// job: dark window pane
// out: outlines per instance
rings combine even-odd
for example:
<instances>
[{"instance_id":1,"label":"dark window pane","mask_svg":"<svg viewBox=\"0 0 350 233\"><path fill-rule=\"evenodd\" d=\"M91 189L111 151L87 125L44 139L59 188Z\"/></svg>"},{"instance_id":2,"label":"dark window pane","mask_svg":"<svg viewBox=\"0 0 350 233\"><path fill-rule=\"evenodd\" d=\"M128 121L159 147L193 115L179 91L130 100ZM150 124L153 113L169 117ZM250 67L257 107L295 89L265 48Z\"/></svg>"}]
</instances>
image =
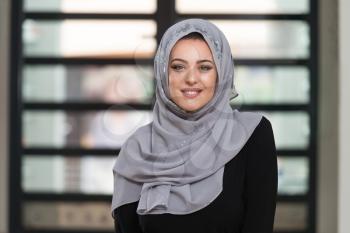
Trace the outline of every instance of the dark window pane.
<instances>
[{"instance_id":1,"label":"dark window pane","mask_svg":"<svg viewBox=\"0 0 350 233\"><path fill-rule=\"evenodd\" d=\"M263 0L265 1L257 0L247 0L243 1L237 0L218 0L214 1L208 0L195 1L181 0L176 0L176 10L180 13L210 13L219 14L242 13L286 13L307 13L309 10L309 0Z\"/></svg>"},{"instance_id":2,"label":"dark window pane","mask_svg":"<svg viewBox=\"0 0 350 233\"><path fill-rule=\"evenodd\" d=\"M46 56L69 57L112 57L141 58L149 58L153 56L156 46L155 33L156 35L156 23L151 20L76 20L50 21L43 21L25 20L23 27L23 36L24 54L27 56Z\"/></svg>"},{"instance_id":3,"label":"dark window pane","mask_svg":"<svg viewBox=\"0 0 350 233\"><path fill-rule=\"evenodd\" d=\"M150 111L139 111L135 110L130 107L130 111L120 111L116 110L112 108L105 111L87 112L69 112L55 111L51 112L39 111L28 111L24 113L23 120L23 142L24 146L50 146L54 147L75 146L86 148L102 147L115 148L119 148L126 139L140 127L151 121L151 115ZM126 109L129 106L125 105Z\"/></svg>"},{"instance_id":4,"label":"dark window pane","mask_svg":"<svg viewBox=\"0 0 350 233\"><path fill-rule=\"evenodd\" d=\"M130 0L126 1L104 0L24 0L24 7L25 11L47 11L51 12L78 13L154 13L156 10L156 0Z\"/></svg>"},{"instance_id":5,"label":"dark window pane","mask_svg":"<svg viewBox=\"0 0 350 233\"><path fill-rule=\"evenodd\" d=\"M278 203L277 205L275 217L274 230L279 231L291 231L306 230L307 226L307 205L303 203Z\"/></svg>"},{"instance_id":6,"label":"dark window pane","mask_svg":"<svg viewBox=\"0 0 350 233\"><path fill-rule=\"evenodd\" d=\"M43 101L56 102L71 101L94 102L131 103L151 103L151 99L153 94L153 71L152 67L138 65L120 66L68 66L56 65L40 66L36 65L34 66L26 66L23 73L23 97L25 101L31 101L38 102Z\"/></svg>"},{"instance_id":7,"label":"dark window pane","mask_svg":"<svg viewBox=\"0 0 350 233\"><path fill-rule=\"evenodd\" d=\"M23 224L26 229L38 230L51 229L65 229L80 230L85 229L85 231L92 230L113 230L113 219L110 212L110 203L98 202L81 202L77 203L71 202L27 202L23 204Z\"/></svg>"}]
</instances>

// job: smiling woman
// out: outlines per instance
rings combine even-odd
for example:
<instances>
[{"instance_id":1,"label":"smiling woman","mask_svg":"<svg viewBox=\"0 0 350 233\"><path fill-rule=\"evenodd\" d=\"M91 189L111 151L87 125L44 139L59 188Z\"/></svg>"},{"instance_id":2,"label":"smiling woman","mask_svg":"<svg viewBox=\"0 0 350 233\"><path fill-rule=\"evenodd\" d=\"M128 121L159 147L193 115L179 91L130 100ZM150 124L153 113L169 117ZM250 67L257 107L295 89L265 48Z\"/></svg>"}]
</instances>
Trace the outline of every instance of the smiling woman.
<instances>
[{"instance_id":1,"label":"smiling woman","mask_svg":"<svg viewBox=\"0 0 350 233\"><path fill-rule=\"evenodd\" d=\"M209 47L202 36L198 33L191 33L177 42L170 53L170 59L168 71L169 75L169 87L171 99L181 108L189 112L196 111L203 107L213 97L215 89L217 77L217 72L213 57Z\"/></svg>"},{"instance_id":2,"label":"smiling woman","mask_svg":"<svg viewBox=\"0 0 350 233\"><path fill-rule=\"evenodd\" d=\"M272 233L276 205L277 183L277 156L272 128L268 119L261 114L250 112L241 112L230 107L230 99L236 92L233 82L234 66L229 44L225 36L214 24L202 19L188 19L175 24L166 31L159 45L154 61L154 66L156 81L156 100L153 111L153 122L141 127L123 144L113 169L114 175L114 190L111 210L114 218L117 233L191 233L195 232L208 233L222 233L226 232L239 233Z\"/></svg>"}]
</instances>

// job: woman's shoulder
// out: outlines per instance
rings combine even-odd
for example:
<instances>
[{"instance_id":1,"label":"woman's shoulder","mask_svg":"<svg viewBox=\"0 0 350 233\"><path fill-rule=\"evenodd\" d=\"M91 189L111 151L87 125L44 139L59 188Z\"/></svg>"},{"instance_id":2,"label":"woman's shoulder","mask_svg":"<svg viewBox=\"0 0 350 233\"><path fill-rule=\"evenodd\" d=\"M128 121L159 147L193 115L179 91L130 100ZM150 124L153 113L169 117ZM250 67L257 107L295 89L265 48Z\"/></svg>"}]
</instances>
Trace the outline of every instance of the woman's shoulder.
<instances>
[{"instance_id":1,"label":"woman's shoulder","mask_svg":"<svg viewBox=\"0 0 350 233\"><path fill-rule=\"evenodd\" d=\"M255 131L261 132L259 133L264 132L270 132L272 129L272 125L270 121L266 116L262 115L261 119L258 125L257 126Z\"/></svg>"},{"instance_id":2,"label":"woman's shoulder","mask_svg":"<svg viewBox=\"0 0 350 233\"><path fill-rule=\"evenodd\" d=\"M259 115L260 115L260 119L258 123L257 122L255 128L251 134L251 135L246 143L246 146L250 146L256 148L257 144L266 143L268 143L270 141L274 141L274 137L273 132L272 125L269 119L265 116L260 113L255 113ZM255 114L253 112L249 114Z\"/></svg>"},{"instance_id":3,"label":"woman's shoulder","mask_svg":"<svg viewBox=\"0 0 350 233\"><path fill-rule=\"evenodd\" d=\"M234 109L233 113L235 117L241 125L243 125L248 131L252 132L249 138L253 137L257 137L255 136L262 135L271 134L272 130L272 126L270 120L263 114L259 112L241 111Z\"/></svg>"},{"instance_id":4,"label":"woman's shoulder","mask_svg":"<svg viewBox=\"0 0 350 233\"><path fill-rule=\"evenodd\" d=\"M274 135L271 122L270 121L267 117L263 116L262 116L261 120L258 125L257 125L246 146L248 151L249 157L254 157L252 158L258 159L255 157L259 157L260 160L263 157L267 158L266 157L269 153L273 158L275 155L276 151ZM260 156L264 154L266 155L264 156Z\"/></svg>"}]
</instances>

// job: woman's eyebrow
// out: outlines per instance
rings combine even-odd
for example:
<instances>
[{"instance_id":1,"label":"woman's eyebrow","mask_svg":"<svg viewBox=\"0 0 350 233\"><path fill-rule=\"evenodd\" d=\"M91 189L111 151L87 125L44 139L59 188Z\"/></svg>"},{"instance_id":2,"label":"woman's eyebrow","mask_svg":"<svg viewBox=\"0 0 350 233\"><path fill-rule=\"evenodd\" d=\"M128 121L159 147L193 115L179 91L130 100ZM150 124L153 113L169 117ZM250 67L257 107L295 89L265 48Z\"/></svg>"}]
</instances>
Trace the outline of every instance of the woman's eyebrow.
<instances>
[{"instance_id":1,"label":"woman's eyebrow","mask_svg":"<svg viewBox=\"0 0 350 233\"><path fill-rule=\"evenodd\" d=\"M186 63L187 63L189 62L185 60L180 58L175 58L171 60L171 62L176 61L180 61ZM215 63L211 60L205 59L202 60L198 60L197 63L209 62L213 64Z\"/></svg>"},{"instance_id":2,"label":"woman's eyebrow","mask_svg":"<svg viewBox=\"0 0 350 233\"><path fill-rule=\"evenodd\" d=\"M213 65L214 63L212 60L204 59L202 60L197 61L197 63L208 62L212 63Z\"/></svg>"},{"instance_id":3,"label":"woman's eyebrow","mask_svg":"<svg viewBox=\"0 0 350 233\"><path fill-rule=\"evenodd\" d=\"M176 61L180 61L186 63L188 63L186 60L178 58L175 58L171 60L171 62Z\"/></svg>"}]
</instances>

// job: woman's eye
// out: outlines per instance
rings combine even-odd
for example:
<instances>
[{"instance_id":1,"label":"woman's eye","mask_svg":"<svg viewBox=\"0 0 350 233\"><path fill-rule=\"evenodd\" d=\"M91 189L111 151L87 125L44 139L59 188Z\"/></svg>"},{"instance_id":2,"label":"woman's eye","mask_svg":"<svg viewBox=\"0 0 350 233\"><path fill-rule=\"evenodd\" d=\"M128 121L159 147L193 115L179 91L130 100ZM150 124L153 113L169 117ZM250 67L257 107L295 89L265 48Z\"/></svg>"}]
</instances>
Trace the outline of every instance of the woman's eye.
<instances>
[{"instance_id":1,"label":"woman's eye","mask_svg":"<svg viewBox=\"0 0 350 233\"><path fill-rule=\"evenodd\" d=\"M210 66L202 65L201 67L200 65L200 70L203 71L208 71L212 69L212 67Z\"/></svg>"},{"instance_id":2,"label":"woman's eye","mask_svg":"<svg viewBox=\"0 0 350 233\"><path fill-rule=\"evenodd\" d=\"M172 65L171 68L176 71L179 71L183 69L185 67L181 65Z\"/></svg>"}]
</instances>

